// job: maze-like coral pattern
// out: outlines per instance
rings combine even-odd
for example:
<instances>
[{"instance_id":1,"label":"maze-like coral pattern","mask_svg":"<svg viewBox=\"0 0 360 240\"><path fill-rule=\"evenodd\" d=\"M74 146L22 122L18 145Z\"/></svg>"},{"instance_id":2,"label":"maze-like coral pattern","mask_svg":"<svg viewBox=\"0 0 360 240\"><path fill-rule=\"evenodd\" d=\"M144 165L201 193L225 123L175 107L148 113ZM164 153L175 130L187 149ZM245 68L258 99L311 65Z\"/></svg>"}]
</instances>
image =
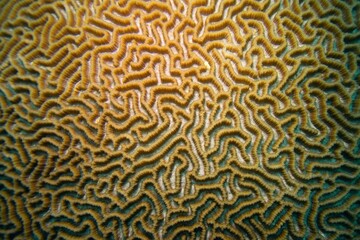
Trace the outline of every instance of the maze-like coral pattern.
<instances>
[{"instance_id":1,"label":"maze-like coral pattern","mask_svg":"<svg viewBox=\"0 0 360 240\"><path fill-rule=\"evenodd\" d=\"M4 239L262 239L350 239L360 235L360 167L360 2L353 0L305 0L145 1L73 0L60 1L44 0L37 1L27 0L14 1L0 0L0 236Z\"/></svg>"}]
</instances>

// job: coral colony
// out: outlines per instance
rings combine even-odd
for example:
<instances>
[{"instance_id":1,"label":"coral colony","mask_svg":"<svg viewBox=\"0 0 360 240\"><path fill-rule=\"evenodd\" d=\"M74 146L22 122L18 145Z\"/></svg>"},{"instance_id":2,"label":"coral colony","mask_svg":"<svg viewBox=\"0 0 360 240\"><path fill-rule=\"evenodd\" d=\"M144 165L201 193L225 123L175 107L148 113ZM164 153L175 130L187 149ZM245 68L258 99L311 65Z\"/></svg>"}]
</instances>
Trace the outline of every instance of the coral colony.
<instances>
[{"instance_id":1,"label":"coral colony","mask_svg":"<svg viewBox=\"0 0 360 240\"><path fill-rule=\"evenodd\" d=\"M127 1L105 0L17 0L0 0L0 239L348 239L354 239L360 235L360 3L355 0L201 0Z\"/></svg>"}]
</instances>

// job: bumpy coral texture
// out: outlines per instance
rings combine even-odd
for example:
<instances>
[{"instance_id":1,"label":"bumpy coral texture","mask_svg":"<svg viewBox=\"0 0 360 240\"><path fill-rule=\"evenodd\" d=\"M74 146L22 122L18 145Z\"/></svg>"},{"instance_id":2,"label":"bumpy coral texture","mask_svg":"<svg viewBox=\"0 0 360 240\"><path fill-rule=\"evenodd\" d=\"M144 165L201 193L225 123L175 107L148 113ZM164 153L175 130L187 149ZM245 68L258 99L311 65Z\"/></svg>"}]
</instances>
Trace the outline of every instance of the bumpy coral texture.
<instances>
[{"instance_id":1,"label":"bumpy coral texture","mask_svg":"<svg viewBox=\"0 0 360 240\"><path fill-rule=\"evenodd\" d=\"M360 167L360 44L360 2L353 0L270 0L180 1L44 0L38 1L26 0L14 1L0 0L0 236L4 239L104 239L255 239L352 238L360 235Z\"/></svg>"}]
</instances>

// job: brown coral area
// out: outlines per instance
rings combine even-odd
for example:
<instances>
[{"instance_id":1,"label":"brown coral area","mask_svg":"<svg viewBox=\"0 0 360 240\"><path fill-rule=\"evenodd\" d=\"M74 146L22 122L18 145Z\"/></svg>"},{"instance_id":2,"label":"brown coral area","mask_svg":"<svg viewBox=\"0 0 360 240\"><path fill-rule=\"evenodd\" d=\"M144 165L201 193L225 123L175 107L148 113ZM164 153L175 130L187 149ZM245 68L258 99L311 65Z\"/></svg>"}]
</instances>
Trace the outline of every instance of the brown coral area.
<instances>
[{"instance_id":1,"label":"brown coral area","mask_svg":"<svg viewBox=\"0 0 360 240\"><path fill-rule=\"evenodd\" d=\"M360 24L360 2L353 0L301 0L149 1L72 0L10 1L1 0L0 7L0 235L3 239L255 239L352 238L360 234L359 192L360 160Z\"/></svg>"}]
</instances>

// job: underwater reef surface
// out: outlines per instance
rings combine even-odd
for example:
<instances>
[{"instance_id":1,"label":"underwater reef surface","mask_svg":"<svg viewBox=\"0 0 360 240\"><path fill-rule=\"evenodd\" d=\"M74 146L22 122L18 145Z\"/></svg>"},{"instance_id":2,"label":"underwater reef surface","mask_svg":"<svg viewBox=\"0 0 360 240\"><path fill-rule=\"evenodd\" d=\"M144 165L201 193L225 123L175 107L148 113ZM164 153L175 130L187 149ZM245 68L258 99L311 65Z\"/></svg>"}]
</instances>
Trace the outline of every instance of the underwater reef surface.
<instances>
[{"instance_id":1,"label":"underwater reef surface","mask_svg":"<svg viewBox=\"0 0 360 240\"><path fill-rule=\"evenodd\" d=\"M194 1L185 0L151 1L70 0L64 1L0 0L0 238L5 239L353 239L360 236L360 3L354 0L256 0Z\"/></svg>"}]
</instances>

